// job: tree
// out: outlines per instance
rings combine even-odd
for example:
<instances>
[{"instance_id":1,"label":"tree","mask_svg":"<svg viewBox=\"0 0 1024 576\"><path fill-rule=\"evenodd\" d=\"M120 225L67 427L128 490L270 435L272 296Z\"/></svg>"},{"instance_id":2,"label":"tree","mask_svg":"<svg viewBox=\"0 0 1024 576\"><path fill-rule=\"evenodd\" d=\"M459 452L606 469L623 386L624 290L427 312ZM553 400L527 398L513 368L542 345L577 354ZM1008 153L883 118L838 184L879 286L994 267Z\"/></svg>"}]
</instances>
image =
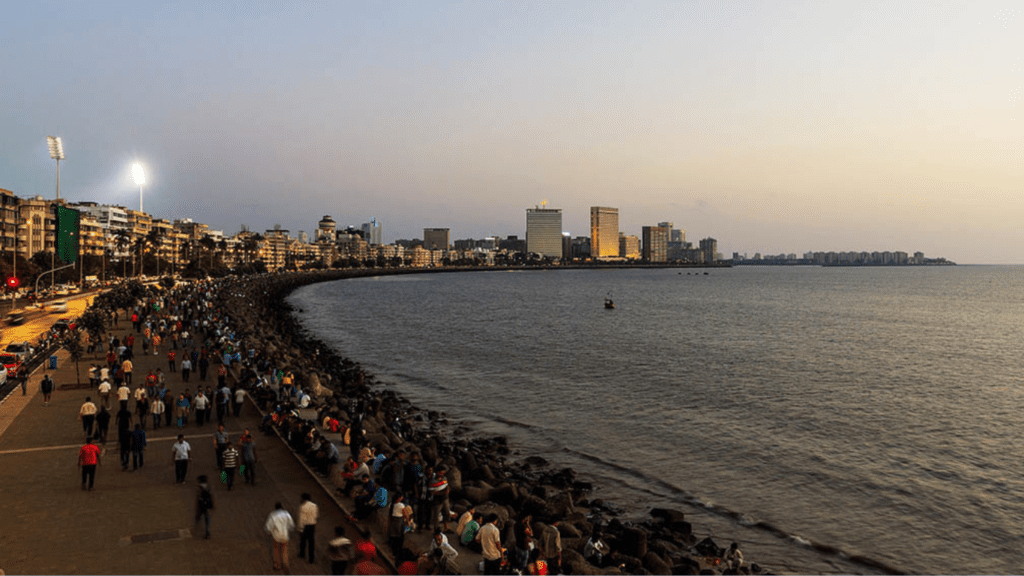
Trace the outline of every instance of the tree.
<instances>
[{"instance_id":1,"label":"tree","mask_svg":"<svg viewBox=\"0 0 1024 576\"><path fill-rule=\"evenodd\" d=\"M83 329L89 336L91 342L101 343L101 335L105 327L108 314L103 311L97 306L90 306L79 318L75 324ZM99 351L103 347L97 347Z\"/></svg>"},{"instance_id":2,"label":"tree","mask_svg":"<svg viewBox=\"0 0 1024 576\"><path fill-rule=\"evenodd\" d=\"M206 249L209 254L209 268L213 269L213 259L214 249L217 243L212 237L208 236L204 236L199 242L204 249Z\"/></svg>"},{"instance_id":3,"label":"tree","mask_svg":"<svg viewBox=\"0 0 1024 576\"><path fill-rule=\"evenodd\" d=\"M114 242L117 247L122 259L123 267L123 272L122 277L127 279L127 273L126 268L127 262L124 257L125 251L132 241L130 233L124 229L117 229L114 234Z\"/></svg>"},{"instance_id":4,"label":"tree","mask_svg":"<svg viewBox=\"0 0 1024 576\"><path fill-rule=\"evenodd\" d=\"M149 244L155 247L154 251L156 258L156 275L159 276L160 262L160 247L161 247L164 234L162 228L152 227L146 237Z\"/></svg>"},{"instance_id":5,"label":"tree","mask_svg":"<svg viewBox=\"0 0 1024 576\"><path fill-rule=\"evenodd\" d=\"M85 350L81 340L81 334L77 329L66 331L63 343L63 347L68 350L70 358L75 362L76 372L76 385L81 383L79 363L83 356Z\"/></svg>"}]
</instances>

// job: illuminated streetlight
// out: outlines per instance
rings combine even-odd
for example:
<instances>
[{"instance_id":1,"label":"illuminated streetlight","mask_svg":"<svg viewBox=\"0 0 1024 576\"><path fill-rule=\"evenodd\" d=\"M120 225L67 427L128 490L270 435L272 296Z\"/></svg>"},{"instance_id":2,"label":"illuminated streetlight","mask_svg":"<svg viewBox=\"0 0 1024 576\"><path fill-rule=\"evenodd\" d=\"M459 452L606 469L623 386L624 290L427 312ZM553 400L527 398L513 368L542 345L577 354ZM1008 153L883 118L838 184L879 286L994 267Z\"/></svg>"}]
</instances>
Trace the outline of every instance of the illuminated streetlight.
<instances>
[{"instance_id":1,"label":"illuminated streetlight","mask_svg":"<svg viewBox=\"0 0 1024 576\"><path fill-rule=\"evenodd\" d=\"M143 185L145 182L145 174L141 164L135 163L132 167L132 177L135 183L140 186L140 212L143 212Z\"/></svg>"},{"instance_id":2,"label":"illuminated streetlight","mask_svg":"<svg viewBox=\"0 0 1024 576\"><path fill-rule=\"evenodd\" d=\"M64 155L63 151L62 142L60 137L47 136L50 154L51 157L57 161L57 187L56 198L60 200L60 179L59 162L64 159Z\"/></svg>"}]
</instances>

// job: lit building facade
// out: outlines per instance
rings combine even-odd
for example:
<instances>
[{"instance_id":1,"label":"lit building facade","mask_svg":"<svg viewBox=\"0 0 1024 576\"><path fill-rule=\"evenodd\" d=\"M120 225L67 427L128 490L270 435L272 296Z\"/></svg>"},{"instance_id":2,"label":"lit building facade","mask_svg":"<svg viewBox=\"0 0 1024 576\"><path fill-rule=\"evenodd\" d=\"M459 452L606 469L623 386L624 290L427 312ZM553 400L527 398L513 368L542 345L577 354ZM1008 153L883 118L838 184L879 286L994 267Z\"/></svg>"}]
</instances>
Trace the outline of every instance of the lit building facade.
<instances>
[{"instance_id":1,"label":"lit building facade","mask_svg":"<svg viewBox=\"0 0 1024 576\"><path fill-rule=\"evenodd\" d=\"M618 208L591 206L591 255L593 259L614 258L619 257L619 221Z\"/></svg>"},{"instance_id":2,"label":"lit building facade","mask_svg":"<svg viewBox=\"0 0 1024 576\"><path fill-rule=\"evenodd\" d=\"M642 259L649 262L663 262L667 261L667 251L668 239L671 232L671 227L660 226L646 226L642 227Z\"/></svg>"},{"instance_id":3,"label":"lit building facade","mask_svg":"<svg viewBox=\"0 0 1024 576\"><path fill-rule=\"evenodd\" d=\"M430 250L438 249L439 250L448 250L451 246L451 236L449 228L424 228L423 235L423 245L425 249Z\"/></svg>"},{"instance_id":4,"label":"lit building facade","mask_svg":"<svg viewBox=\"0 0 1024 576\"><path fill-rule=\"evenodd\" d=\"M542 256L557 258L563 258L562 223L562 214L561 209L551 209L537 207L527 210L527 219L526 240L528 253L536 253Z\"/></svg>"}]
</instances>

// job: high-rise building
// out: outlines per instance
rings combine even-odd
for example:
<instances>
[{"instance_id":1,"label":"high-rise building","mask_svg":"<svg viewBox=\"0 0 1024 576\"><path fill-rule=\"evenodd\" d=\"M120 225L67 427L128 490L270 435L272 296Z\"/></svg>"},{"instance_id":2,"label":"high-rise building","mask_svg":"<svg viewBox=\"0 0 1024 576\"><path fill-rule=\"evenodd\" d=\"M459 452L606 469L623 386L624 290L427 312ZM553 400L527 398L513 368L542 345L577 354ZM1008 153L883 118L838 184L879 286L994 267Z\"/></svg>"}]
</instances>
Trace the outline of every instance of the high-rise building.
<instances>
[{"instance_id":1,"label":"high-rise building","mask_svg":"<svg viewBox=\"0 0 1024 576\"><path fill-rule=\"evenodd\" d=\"M709 237L700 241L699 244L700 250L703 254L703 260L705 264L710 264L716 261L717 244L717 240Z\"/></svg>"},{"instance_id":2,"label":"high-rise building","mask_svg":"<svg viewBox=\"0 0 1024 576\"><path fill-rule=\"evenodd\" d=\"M383 245L383 239L382 228L379 222L375 218L371 218L369 222L362 224L361 228L365 241L374 246L378 246Z\"/></svg>"},{"instance_id":3,"label":"high-rise building","mask_svg":"<svg viewBox=\"0 0 1024 576\"><path fill-rule=\"evenodd\" d=\"M527 209L527 225L526 234L527 252L554 258L562 258L563 254L562 237L562 218L561 209L552 209L542 208L538 206L533 209Z\"/></svg>"},{"instance_id":4,"label":"high-rise building","mask_svg":"<svg viewBox=\"0 0 1024 576\"><path fill-rule=\"evenodd\" d=\"M591 252L592 258L598 259L619 257L619 232L618 209L614 208L594 206L591 210Z\"/></svg>"},{"instance_id":5,"label":"high-rise building","mask_svg":"<svg viewBox=\"0 0 1024 576\"><path fill-rule=\"evenodd\" d=\"M645 261L652 262L662 262L667 261L667 254L668 238L672 227L666 227L659 224L659 226L646 226L642 227L642 257Z\"/></svg>"},{"instance_id":6,"label":"high-rise building","mask_svg":"<svg viewBox=\"0 0 1024 576\"><path fill-rule=\"evenodd\" d=\"M666 242L672 241L673 234L674 228L674 222L660 222L656 225L659 227L665 228L667 229L666 238Z\"/></svg>"},{"instance_id":7,"label":"high-rise building","mask_svg":"<svg viewBox=\"0 0 1024 576\"><path fill-rule=\"evenodd\" d=\"M448 250L451 245L451 236L449 228L424 228L423 247L428 250L438 249L443 250Z\"/></svg>"},{"instance_id":8,"label":"high-rise building","mask_svg":"<svg viewBox=\"0 0 1024 576\"><path fill-rule=\"evenodd\" d=\"M337 224L330 215L324 215L322 219L318 223L318 227L314 237L317 242L321 240L333 243L336 239L336 230Z\"/></svg>"},{"instance_id":9,"label":"high-rise building","mask_svg":"<svg viewBox=\"0 0 1024 576\"><path fill-rule=\"evenodd\" d=\"M640 256L640 239L634 235L626 235L620 232L619 237L619 256L628 259L638 259Z\"/></svg>"}]
</instances>

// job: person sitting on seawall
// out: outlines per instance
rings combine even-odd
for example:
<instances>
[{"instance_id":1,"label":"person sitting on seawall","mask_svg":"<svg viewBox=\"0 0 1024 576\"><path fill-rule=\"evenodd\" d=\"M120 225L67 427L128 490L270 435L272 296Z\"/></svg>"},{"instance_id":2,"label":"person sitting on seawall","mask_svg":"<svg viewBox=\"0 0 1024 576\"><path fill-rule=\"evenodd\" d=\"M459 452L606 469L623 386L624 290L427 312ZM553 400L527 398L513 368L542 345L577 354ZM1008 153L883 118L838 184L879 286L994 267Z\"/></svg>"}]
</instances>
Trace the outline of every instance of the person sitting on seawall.
<instances>
[{"instance_id":1,"label":"person sitting on seawall","mask_svg":"<svg viewBox=\"0 0 1024 576\"><path fill-rule=\"evenodd\" d=\"M583 550L583 557L595 566L602 567L604 558L610 552L610 548L601 538L601 533L599 528L595 527L591 536L586 543Z\"/></svg>"},{"instance_id":2,"label":"person sitting on seawall","mask_svg":"<svg viewBox=\"0 0 1024 576\"><path fill-rule=\"evenodd\" d=\"M738 544L734 541L725 555L725 561L728 568L734 571L738 571L743 564L743 554L738 548Z\"/></svg>"}]
</instances>

